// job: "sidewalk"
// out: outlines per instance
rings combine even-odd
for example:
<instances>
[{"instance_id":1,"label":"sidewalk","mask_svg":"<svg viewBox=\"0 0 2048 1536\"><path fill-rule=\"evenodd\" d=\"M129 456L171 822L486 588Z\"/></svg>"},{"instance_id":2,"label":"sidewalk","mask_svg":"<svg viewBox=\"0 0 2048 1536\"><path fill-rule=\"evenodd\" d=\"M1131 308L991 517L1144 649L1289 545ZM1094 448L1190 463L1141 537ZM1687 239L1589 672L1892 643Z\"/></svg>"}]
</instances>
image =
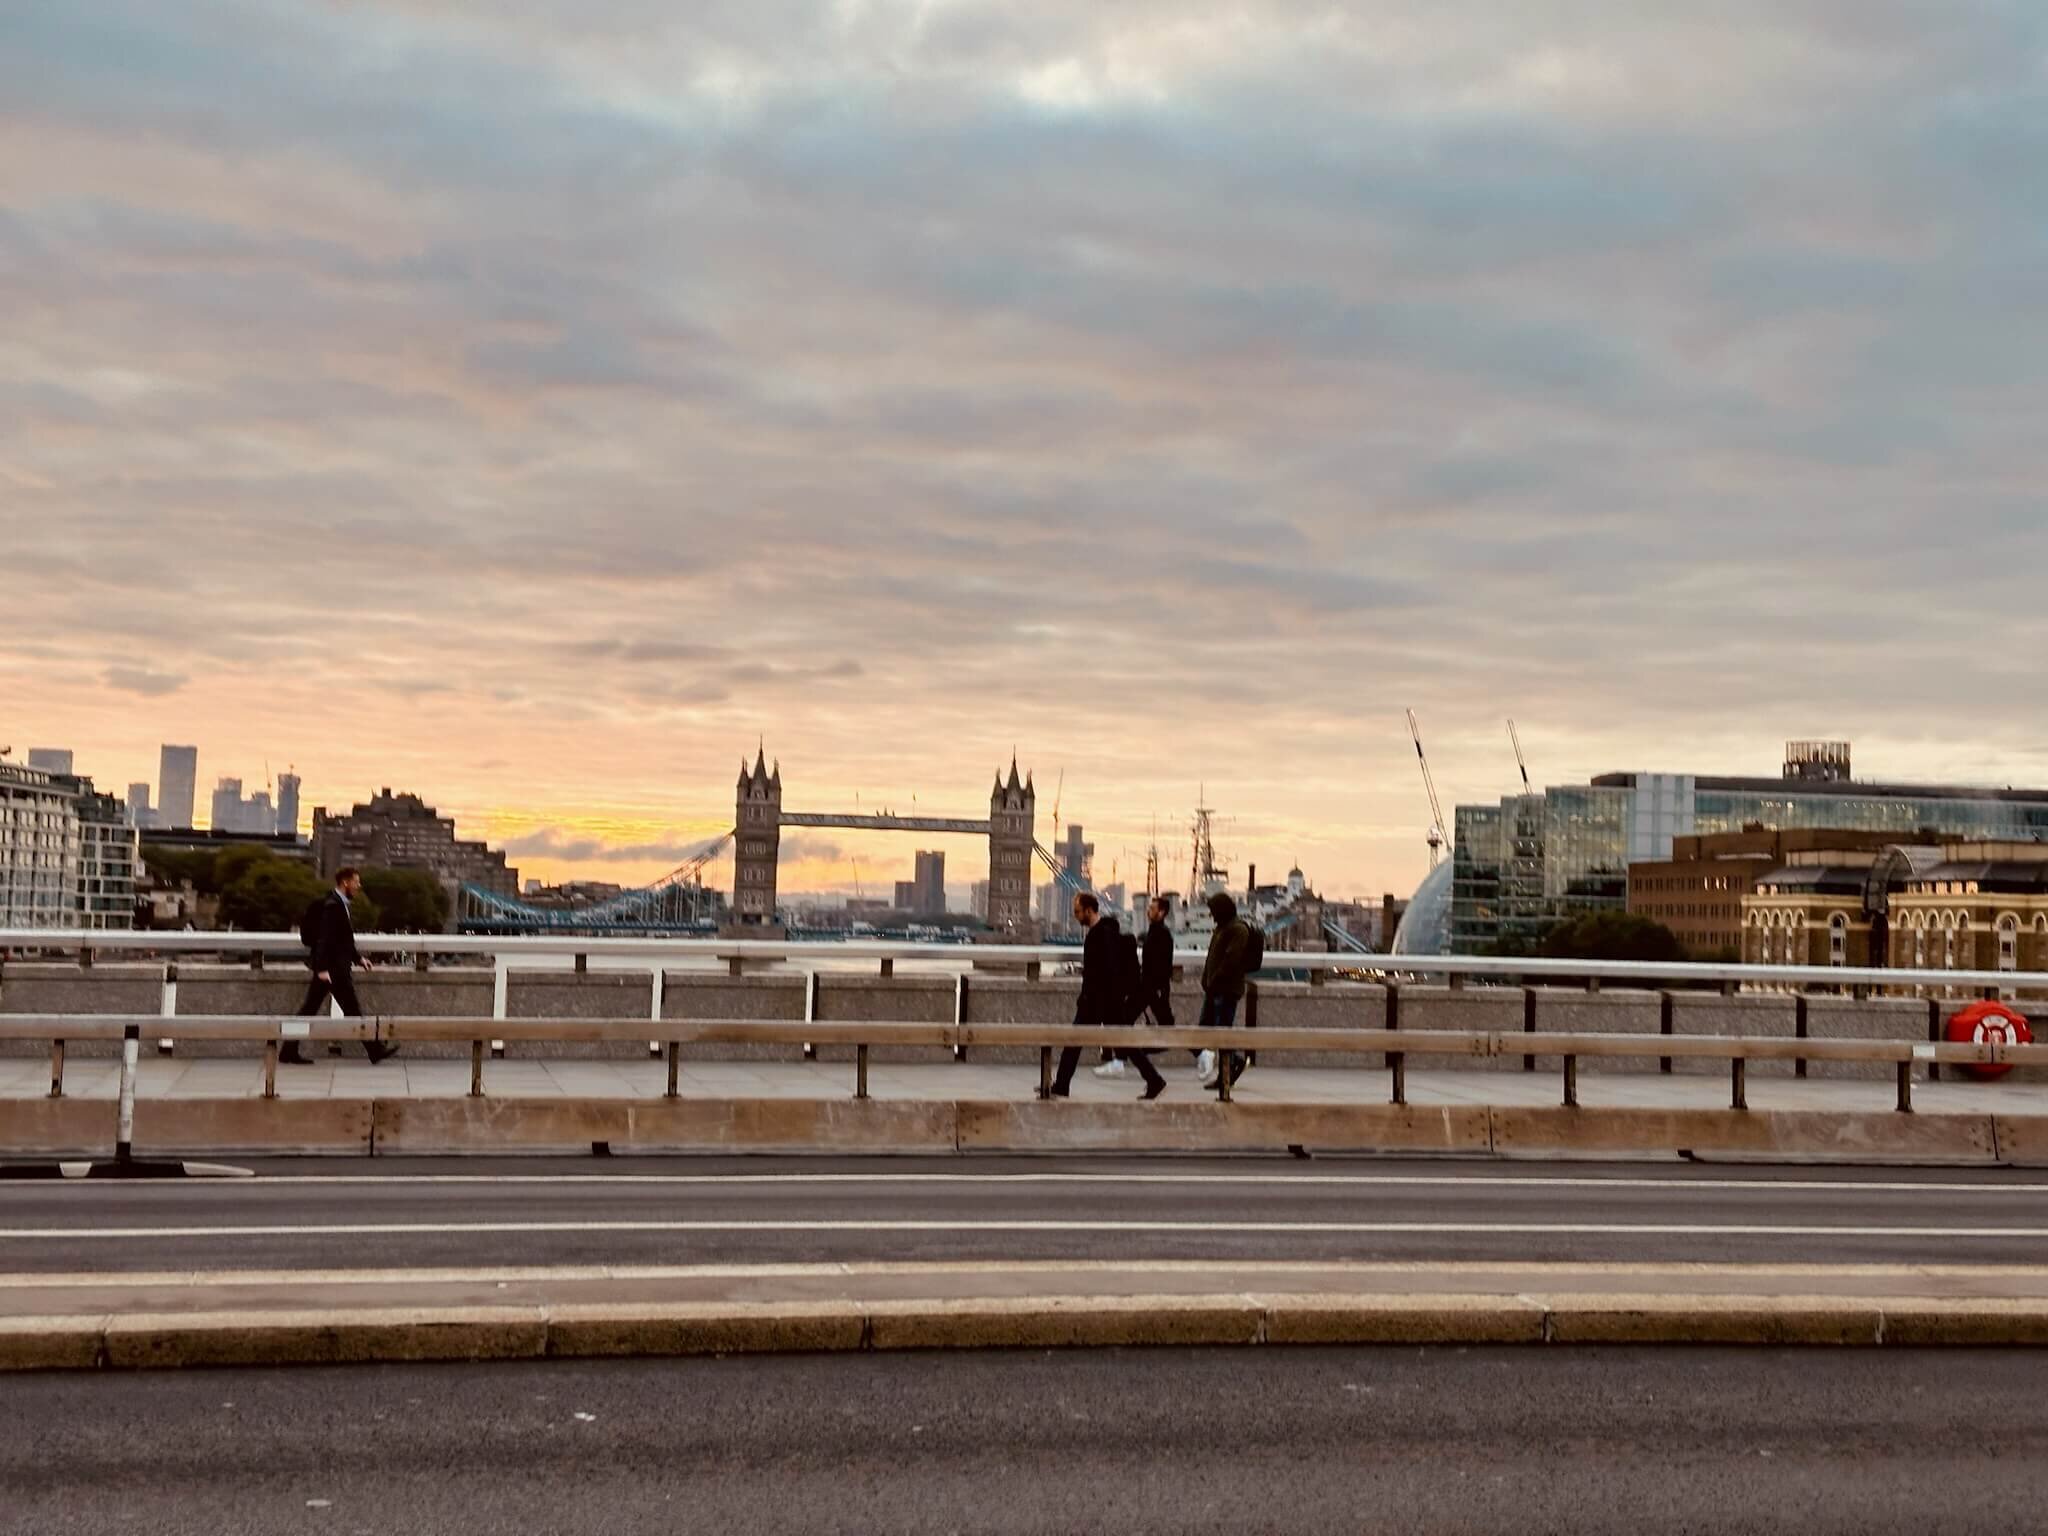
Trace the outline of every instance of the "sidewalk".
<instances>
[{"instance_id":1,"label":"sidewalk","mask_svg":"<svg viewBox=\"0 0 2048 1536\"><path fill-rule=\"evenodd\" d=\"M286 1099L435 1100L466 1098L471 1065L459 1059L397 1059L372 1068L353 1046L345 1057L316 1056L312 1065L278 1067L277 1094ZM661 1061L513 1060L485 1063L485 1096L494 1099L659 1100L666 1090L666 1067ZM855 1068L848 1062L689 1062L679 1068L679 1094L692 1100L851 1100ZM868 1077L871 1098L895 1102L1030 1102L1037 1094L1035 1066L968 1064L873 1064ZM1561 1073L1411 1069L1406 1076L1408 1101L1417 1106L1547 1107L1562 1103ZM1385 1070L1261 1066L1243 1076L1233 1093L1241 1104L1386 1104L1391 1078ZM1726 1074L1581 1073L1578 1102L1588 1108L1726 1109L1731 1098ZM149 1059L139 1063L138 1097L144 1100L260 1099L263 1064L247 1058ZM1873 1112L1894 1110L1897 1090L1893 1081L1765 1076L1752 1072L1745 1089L1751 1109ZM1915 1081L1913 1109L1924 1115L2048 1115L2048 1083L1979 1082L1945 1075L1941 1082ZM104 1058L67 1063L65 1098L111 1101L118 1093L119 1063ZM0 1101L46 1098L50 1076L46 1059L0 1058ZM1135 1103L1142 1086L1135 1075L1104 1081L1083 1068L1072 1086L1076 1103ZM1164 1064L1170 1086L1161 1104L1214 1102L1183 1061Z\"/></svg>"}]
</instances>

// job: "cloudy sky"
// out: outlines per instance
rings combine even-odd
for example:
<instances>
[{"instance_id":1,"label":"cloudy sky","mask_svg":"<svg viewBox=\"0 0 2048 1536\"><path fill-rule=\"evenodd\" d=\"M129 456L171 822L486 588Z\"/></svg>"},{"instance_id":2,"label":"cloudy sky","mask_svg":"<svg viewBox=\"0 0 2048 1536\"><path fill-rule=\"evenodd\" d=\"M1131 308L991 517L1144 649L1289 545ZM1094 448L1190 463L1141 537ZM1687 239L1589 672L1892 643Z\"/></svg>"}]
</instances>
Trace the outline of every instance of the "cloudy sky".
<instances>
[{"instance_id":1,"label":"cloudy sky","mask_svg":"<svg viewBox=\"0 0 2048 1536\"><path fill-rule=\"evenodd\" d=\"M1773 772L1786 736L1853 737L1865 775L2048 783L2048 7L2035 0L1360 0L1348 5L1071 0L182 0L0 1L0 745L68 745L106 783L153 776L159 741L199 742L202 780L297 764L311 805L409 786L516 849L527 873L648 879L729 819L737 759L764 735L797 807L975 811L1014 747L1050 796L1129 874L1156 817L1172 870L1199 786L1225 815L1225 853L1345 894L1412 887L1428 815L1400 711L1419 710L1446 800L1497 797L1515 777L1503 721L1517 718L1540 781L1618 768ZM907 846L809 840L786 888L906 876ZM961 844L948 874L978 875L985 851Z\"/></svg>"}]
</instances>

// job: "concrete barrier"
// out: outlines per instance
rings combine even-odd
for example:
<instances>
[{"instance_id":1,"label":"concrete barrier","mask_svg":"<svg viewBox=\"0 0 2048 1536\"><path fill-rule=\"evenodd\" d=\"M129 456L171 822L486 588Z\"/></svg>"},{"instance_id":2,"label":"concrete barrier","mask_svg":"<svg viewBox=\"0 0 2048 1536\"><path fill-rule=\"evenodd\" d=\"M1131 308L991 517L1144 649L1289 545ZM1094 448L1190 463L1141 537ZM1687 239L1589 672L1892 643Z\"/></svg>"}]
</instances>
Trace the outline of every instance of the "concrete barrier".
<instances>
[{"instance_id":1,"label":"concrete barrier","mask_svg":"<svg viewBox=\"0 0 2048 1536\"><path fill-rule=\"evenodd\" d=\"M1789 995L1747 994L1726 997L1710 993L1673 993L1673 1033L1681 1035L1754 1037L1792 1040L1797 1036L1795 1000ZM1689 1074L1725 1074L1728 1069L1724 1061L1679 1058L1674 1061L1673 1072ZM1796 1070L1793 1061L1752 1061L1749 1070L1754 1076L1792 1076Z\"/></svg>"},{"instance_id":2,"label":"concrete barrier","mask_svg":"<svg viewBox=\"0 0 2048 1536\"><path fill-rule=\"evenodd\" d=\"M1607 1034L1656 1034L1661 1030L1662 998L1658 992L1637 990L1603 990L1595 993L1580 989L1532 987L1537 1035L1564 1033ZM1577 1067L1581 1073L1654 1072L1660 1068L1658 1057L1609 1057L1581 1056ZM1538 1071L1555 1072L1561 1069L1561 1058L1553 1055L1535 1058Z\"/></svg>"}]
</instances>

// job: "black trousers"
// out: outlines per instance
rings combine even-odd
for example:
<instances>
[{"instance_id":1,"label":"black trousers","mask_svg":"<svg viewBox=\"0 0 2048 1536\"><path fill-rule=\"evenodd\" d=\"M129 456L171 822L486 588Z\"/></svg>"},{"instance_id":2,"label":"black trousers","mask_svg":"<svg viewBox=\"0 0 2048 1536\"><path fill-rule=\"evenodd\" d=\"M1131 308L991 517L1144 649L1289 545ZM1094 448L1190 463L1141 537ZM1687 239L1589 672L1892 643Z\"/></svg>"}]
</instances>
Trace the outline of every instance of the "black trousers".
<instances>
[{"instance_id":1,"label":"black trousers","mask_svg":"<svg viewBox=\"0 0 2048 1536\"><path fill-rule=\"evenodd\" d=\"M1163 991L1147 1002L1140 1015L1142 1021L1148 1014L1152 1025L1162 1028L1173 1028L1175 1023L1169 991ZM1130 1052L1105 1049L1101 1054L1105 1062L1120 1059L1129 1059ZM1199 1056L1199 1051L1190 1053Z\"/></svg>"},{"instance_id":2,"label":"black trousers","mask_svg":"<svg viewBox=\"0 0 2048 1536\"><path fill-rule=\"evenodd\" d=\"M352 977L347 970L329 971L333 981L322 981L317 973L310 978L307 992L298 1011L298 1016L315 1016L325 1008L331 996L340 1006L346 1017L363 1017L363 1010L353 985ZM370 1042L364 1042L365 1054L374 1058L376 1053L370 1049Z\"/></svg>"},{"instance_id":3,"label":"black trousers","mask_svg":"<svg viewBox=\"0 0 2048 1536\"><path fill-rule=\"evenodd\" d=\"M1068 1093L1082 1054L1082 1047L1071 1046L1062 1049L1052 1090L1057 1097ZM1163 1085L1164 1079L1152 1062L1150 1050L1136 1050L1117 1053L1137 1067L1141 1077L1149 1087Z\"/></svg>"}]
</instances>

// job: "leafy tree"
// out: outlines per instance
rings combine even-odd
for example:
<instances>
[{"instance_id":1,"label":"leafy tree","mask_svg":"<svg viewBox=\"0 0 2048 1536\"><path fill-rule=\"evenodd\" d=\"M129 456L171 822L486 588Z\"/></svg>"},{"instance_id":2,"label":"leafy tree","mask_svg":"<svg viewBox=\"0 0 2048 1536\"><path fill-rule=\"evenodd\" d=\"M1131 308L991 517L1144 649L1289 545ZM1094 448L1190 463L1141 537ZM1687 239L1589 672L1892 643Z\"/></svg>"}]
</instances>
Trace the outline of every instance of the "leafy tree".
<instances>
[{"instance_id":1,"label":"leafy tree","mask_svg":"<svg viewBox=\"0 0 2048 1536\"><path fill-rule=\"evenodd\" d=\"M295 931L306 908L328 888L308 866L258 850L250 850L260 857L238 863L238 875L221 889L220 923L224 926L246 931Z\"/></svg>"},{"instance_id":2,"label":"leafy tree","mask_svg":"<svg viewBox=\"0 0 2048 1536\"><path fill-rule=\"evenodd\" d=\"M1622 912L1607 911L1583 915L1558 925L1545 937L1539 953L1548 958L1612 960L1662 963L1679 962L1687 958L1681 943L1670 929L1648 918Z\"/></svg>"},{"instance_id":3,"label":"leafy tree","mask_svg":"<svg viewBox=\"0 0 2048 1536\"><path fill-rule=\"evenodd\" d=\"M363 870L363 892L355 908L355 925L359 931L438 933L446 930L451 907L447 891L433 875L423 870L372 868Z\"/></svg>"},{"instance_id":4,"label":"leafy tree","mask_svg":"<svg viewBox=\"0 0 2048 1536\"><path fill-rule=\"evenodd\" d=\"M144 846L143 865L152 877L174 886L188 881L200 894L215 895L219 893L215 872L216 853L205 850L182 851Z\"/></svg>"}]
</instances>

